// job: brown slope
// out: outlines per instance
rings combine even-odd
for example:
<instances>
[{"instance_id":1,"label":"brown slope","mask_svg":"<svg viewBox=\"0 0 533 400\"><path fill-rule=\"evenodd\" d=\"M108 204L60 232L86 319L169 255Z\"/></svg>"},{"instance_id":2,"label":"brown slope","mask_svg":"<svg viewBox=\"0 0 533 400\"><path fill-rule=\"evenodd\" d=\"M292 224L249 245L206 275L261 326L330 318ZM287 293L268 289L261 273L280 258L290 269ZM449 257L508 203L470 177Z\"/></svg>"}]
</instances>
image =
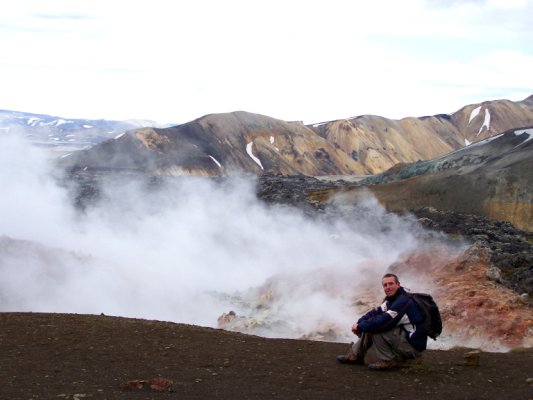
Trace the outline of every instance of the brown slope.
<instances>
[{"instance_id":1,"label":"brown slope","mask_svg":"<svg viewBox=\"0 0 533 400\"><path fill-rule=\"evenodd\" d=\"M67 164L78 168L135 169L153 174L170 175L190 174L195 175L225 175L235 171L259 174L263 172L314 175L364 173L361 165L336 148L309 128L299 122L287 122L260 115L243 112L234 112L226 114L212 114L173 128L159 129L146 128L132 131L119 139L106 142L63 160Z\"/></svg>"},{"instance_id":2,"label":"brown slope","mask_svg":"<svg viewBox=\"0 0 533 400\"><path fill-rule=\"evenodd\" d=\"M345 352L347 344L278 339L267 339L219 330L165 322L128 319L104 316L24 313L0 313L0 398L14 400L35 398L52 399L231 399L235 398L258 399L371 399L406 399L431 397L436 400L467 398L475 399L530 398L532 391L530 364L533 358L531 349L506 353L480 353L480 367L463 366L464 348L445 351L426 351L422 365L385 372L371 372L365 367L341 365L335 361L335 355ZM172 380L174 392L157 392L153 390L130 391L121 389L121 384L133 380L146 380L157 377Z\"/></svg>"},{"instance_id":3,"label":"brown slope","mask_svg":"<svg viewBox=\"0 0 533 400\"><path fill-rule=\"evenodd\" d=\"M175 136L185 136L191 140L197 140L204 151L209 152L221 163L223 172L228 172L234 169L256 173L269 172L287 174L297 174L312 175L346 173L358 173L363 172L361 166L341 152L300 122L288 122L261 115L241 111L227 114L211 114L190 123L173 128ZM248 154L247 147L251 142L251 153L260 161L261 165Z\"/></svg>"},{"instance_id":4,"label":"brown slope","mask_svg":"<svg viewBox=\"0 0 533 400\"><path fill-rule=\"evenodd\" d=\"M374 174L385 170L400 162L410 162L429 159L448 153L460 147L461 143L454 138L460 135L449 119L444 117L408 118L397 121L376 116L366 115L355 119L334 121L315 127L322 136L363 165L367 174ZM447 132L453 132L451 138Z\"/></svg>"}]
</instances>

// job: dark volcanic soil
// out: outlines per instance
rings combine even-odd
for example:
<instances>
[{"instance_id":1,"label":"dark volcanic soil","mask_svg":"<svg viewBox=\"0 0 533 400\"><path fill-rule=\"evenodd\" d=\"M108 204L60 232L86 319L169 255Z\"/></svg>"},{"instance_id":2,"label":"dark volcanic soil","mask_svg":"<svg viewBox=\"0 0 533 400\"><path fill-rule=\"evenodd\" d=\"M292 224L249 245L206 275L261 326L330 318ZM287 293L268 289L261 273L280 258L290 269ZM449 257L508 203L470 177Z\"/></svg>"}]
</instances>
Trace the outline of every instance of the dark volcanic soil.
<instances>
[{"instance_id":1,"label":"dark volcanic soil","mask_svg":"<svg viewBox=\"0 0 533 400\"><path fill-rule=\"evenodd\" d=\"M479 367L462 366L465 349L426 352L422 364L386 372L371 372L366 367L337 364L334 357L347 349L347 344L278 339L267 339L219 330L172 323L100 316L24 313L0 313L0 399L317 399L533 399L533 349L503 353L481 353ZM147 380L157 377L173 380L173 392L159 392L152 390L128 391L121 388L121 384L133 380Z\"/></svg>"}]
</instances>

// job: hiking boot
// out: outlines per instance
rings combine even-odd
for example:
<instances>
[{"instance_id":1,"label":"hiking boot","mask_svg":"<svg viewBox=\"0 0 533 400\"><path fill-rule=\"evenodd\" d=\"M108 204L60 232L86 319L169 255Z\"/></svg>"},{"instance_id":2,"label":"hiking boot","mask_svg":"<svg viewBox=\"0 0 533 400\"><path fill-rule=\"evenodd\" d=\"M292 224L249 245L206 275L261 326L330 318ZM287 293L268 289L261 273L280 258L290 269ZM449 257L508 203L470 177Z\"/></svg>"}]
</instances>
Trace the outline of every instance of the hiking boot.
<instances>
[{"instance_id":1,"label":"hiking boot","mask_svg":"<svg viewBox=\"0 0 533 400\"><path fill-rule=\"evenodd\" d=\"M360 365L364 365L364 359L363 357L359 357L349 354L347 355L338 355L336 358L338 362L345 364Z\"/></svg>"},{"instance_id":2,"label":"hiking boot","mask_svg":"<svg viewBox=\"0 0 533 400\"><path fill-rule=\"evenodd\" d=\"M393 359L391 360L381 360L375 363L369 364L368 367L371 370L379 371L392 369L397 367L398 365L397 361Z\"/></svg>"}]
</instances>

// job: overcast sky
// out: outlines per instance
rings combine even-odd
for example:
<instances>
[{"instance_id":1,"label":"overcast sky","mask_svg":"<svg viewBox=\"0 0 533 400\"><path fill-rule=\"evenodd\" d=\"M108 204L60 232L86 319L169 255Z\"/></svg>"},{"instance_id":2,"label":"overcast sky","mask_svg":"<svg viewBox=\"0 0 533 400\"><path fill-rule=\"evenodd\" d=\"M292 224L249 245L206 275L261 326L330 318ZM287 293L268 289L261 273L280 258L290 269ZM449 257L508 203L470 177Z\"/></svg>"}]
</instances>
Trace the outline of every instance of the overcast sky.
<instances>
[{"instance_id":1,"label":"overcast sky","mask_svg":"<svg viewBox=\"0 0 533 400\"><path fill-rule=\"evenodd\" d=\"M450 113L468 104L497 99L521 100L533 93L533 0L405 0L346 1L284 0L254 1L223 0L168 1L162 0L51 0L45 1L5 0L0 9L0 108L74 118L149 119L164 123L189 121L205 114L243 110L287 120L302 120L307 123L366 114L375 114L391 118Z\"/></svg>"}]
</instances>

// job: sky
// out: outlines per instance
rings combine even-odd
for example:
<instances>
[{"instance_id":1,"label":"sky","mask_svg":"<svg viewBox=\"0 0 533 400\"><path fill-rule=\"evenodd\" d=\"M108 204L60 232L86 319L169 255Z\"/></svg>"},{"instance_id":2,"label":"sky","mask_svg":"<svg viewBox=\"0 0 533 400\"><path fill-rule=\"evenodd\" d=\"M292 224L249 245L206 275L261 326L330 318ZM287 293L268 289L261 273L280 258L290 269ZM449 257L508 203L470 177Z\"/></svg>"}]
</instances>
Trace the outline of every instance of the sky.
<instances>
[{"instance_id":1,"label":"sky","mask_svg":"<svg viewBox=\"0 0 533 400\"><path fill-rule=\"evenodd\" d=\"M40 113L69 118L106 119L147 119L163 123L183 123L207 114L245 110L285 120L296 120L312 123L372 113L393 119L453 112L465 105L499 99L522 100L533 93L533 27L530 20L533 13L533 0L407 0L349 1L288 0L252 1L241 0L180 2L161 0L76 0L9 0L2 3L0 15L0 88L0 109Z\"/></svg>"}]
</instances>

